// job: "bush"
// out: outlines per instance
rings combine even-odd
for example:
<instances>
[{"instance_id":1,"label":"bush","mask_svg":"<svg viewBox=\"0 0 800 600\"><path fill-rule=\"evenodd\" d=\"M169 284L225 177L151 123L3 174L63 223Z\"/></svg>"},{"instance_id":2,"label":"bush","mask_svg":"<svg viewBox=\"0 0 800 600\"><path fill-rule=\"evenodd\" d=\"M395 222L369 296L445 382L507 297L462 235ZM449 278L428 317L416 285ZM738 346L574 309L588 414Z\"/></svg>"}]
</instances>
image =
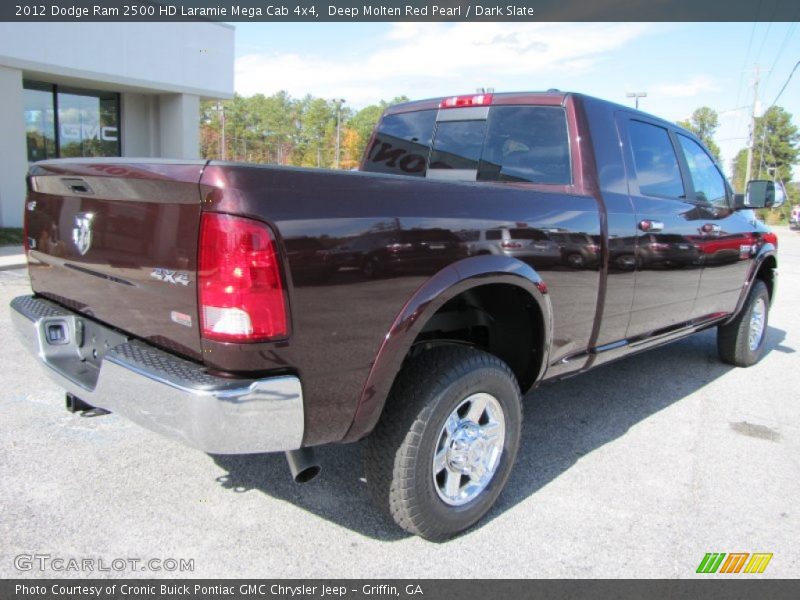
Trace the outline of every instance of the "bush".
<instances>
[{"instance_id":1,"label":"bush","mask_svg":"<svg viewBox=\"0 0 800 600\"><path fill-rule=\"evenodd\" d=\"M23 242L23 230L20 228L0 228L0 245L21 245Z\"/></svg>"}]
</instances>

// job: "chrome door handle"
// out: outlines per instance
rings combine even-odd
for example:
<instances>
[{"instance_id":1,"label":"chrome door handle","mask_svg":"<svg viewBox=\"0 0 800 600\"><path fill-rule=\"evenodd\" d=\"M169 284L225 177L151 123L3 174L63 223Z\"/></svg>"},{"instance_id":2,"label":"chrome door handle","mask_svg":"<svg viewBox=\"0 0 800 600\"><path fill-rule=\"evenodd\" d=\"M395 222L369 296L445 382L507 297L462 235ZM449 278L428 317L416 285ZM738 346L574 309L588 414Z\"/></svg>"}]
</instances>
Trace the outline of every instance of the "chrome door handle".
<instances>
[{"instance_id":1,"label":"chrome door handle","mask_svg":"<svg viewBox=\"0 0 800 600\"><path fill-rule=\"evenodd\" d=\"M650 233L651 232L661 232L664 228L664 223L659 221L646 219L639 222L638 227L641 231Z\"/></svg>"},{"instance_id":2,"label":"chrome door handle","mask_svg":"<svg viewBox=\"0 0 800 600\"><path fill-rule=\"evenodd\" d=\"M702 233L720 233L721 229L720 225L713 223L705 223L701 228Z\"/></svg>"}]
</instances>

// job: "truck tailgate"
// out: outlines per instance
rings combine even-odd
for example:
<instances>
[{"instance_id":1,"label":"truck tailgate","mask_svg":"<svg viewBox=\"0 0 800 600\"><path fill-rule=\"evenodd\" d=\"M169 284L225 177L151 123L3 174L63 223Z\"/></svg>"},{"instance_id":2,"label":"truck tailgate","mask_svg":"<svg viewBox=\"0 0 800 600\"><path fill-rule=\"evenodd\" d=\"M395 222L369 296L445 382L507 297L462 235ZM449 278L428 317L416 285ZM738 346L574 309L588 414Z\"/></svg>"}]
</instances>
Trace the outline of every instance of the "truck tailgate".
<instances>
[{"instance_id":1,"label":"truck tailgate","mask_svg":"<svg viewBox=\"0 0 800 600\"><path fill-rule=\"evenodd\" d=\"M25 209L30 277L34 292L158 346L195 358L201 355L196 286L198 237L201 209L199 182L205 162L153 160L138 162L127 159L79 159L36 163L29 173L29 191Z\"/></svg>"}]
</instances>

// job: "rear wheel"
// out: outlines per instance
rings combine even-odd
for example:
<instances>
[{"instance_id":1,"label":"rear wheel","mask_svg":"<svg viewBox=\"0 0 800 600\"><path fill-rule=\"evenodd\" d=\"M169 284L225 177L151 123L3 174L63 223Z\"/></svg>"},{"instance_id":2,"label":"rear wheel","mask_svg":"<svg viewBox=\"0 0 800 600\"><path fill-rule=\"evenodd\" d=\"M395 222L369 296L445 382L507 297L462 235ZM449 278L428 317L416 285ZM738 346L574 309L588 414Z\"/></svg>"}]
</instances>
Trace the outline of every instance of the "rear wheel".
<instances>
[{"instance_id":1,"label":"rear wheel","mask_svg":"<svg viewBox=\"0 0 800 600\"><path fill-rule=\"evenodd\" d=\"M626 271L635 270L637 262L636 257L632 254L624 254L615 258L614 261L618 269Z\"/></svg>"},{"instance_id":2,"label":"rear wheel","mask_svg":"<svg viewBox=\"0 0 800 600\"><path fill-rule=\"evenodd\" d=\"M582 255L578 253L572 253L567 256L567 262L570 267L578 269L583 268L584 264L584 259Z\"/></svg>"},{"instance_id":3,"label":"rear wheel","mask_svg":"<svg viewBox=\"0 0 800 600\"><path fill-rule=\"evenodd\" d=\"M719 356L722 361L736 366L745 367L753 365L761 358L764 348L768 321L769 299L769 293L764 281L756 280L752 286L746 301L739 314L729 323L718 328L717 342Z\"/></svg>"},{"instance_id":4,"label":"rear wheel","mask_svg":"<svg viewBox=\"0 0 800 600\"><path fill-rule=\"evenodd\" d=\"M366 452L367 483L373 500L405 530L431 540L439 541L448 539L474 524L488 511L505 485L519 447L521 420L520 392L515 377L506 364L497 357L473 348L452 346L432 349L412 359L399 375L378 426L368 440Z\"/></svg>"}]
</instances>

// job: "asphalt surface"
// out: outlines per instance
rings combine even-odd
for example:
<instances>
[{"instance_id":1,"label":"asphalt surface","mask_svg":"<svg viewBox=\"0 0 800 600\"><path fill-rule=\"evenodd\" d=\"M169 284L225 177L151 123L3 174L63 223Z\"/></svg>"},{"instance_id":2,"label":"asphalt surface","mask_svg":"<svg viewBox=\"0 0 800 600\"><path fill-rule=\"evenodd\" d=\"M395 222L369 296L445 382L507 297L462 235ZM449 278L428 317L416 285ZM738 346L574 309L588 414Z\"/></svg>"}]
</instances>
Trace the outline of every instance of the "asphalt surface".
<instances>
[{"instance_id":1,"label":"asphalt surface","mask_svg":"<svg viewBox=\"0 0 800 600\"><path fill-rule=\"evenodd\" d=\"M212 456L180 446L112 415L85 419L65 412L63 392L49 381L13 337L7 309L0 309L0 415L0 577L84 576L285 577L657 577L693 577L706 552L768 552L774 555L762 577L797 577L800 561L800 316L800 233L780 228L780 273L778 295L770 316L766 357L751 369L734 369L717 361L714 330L537 390L526 398L522 448L507 488L488 517L472 531L441 545L405 535L371 508L364 487L361 444L321 449L322 476L304 487L292 484L282 455ZM194 559L193 572L142 571L113 560ZM0 271L0 305L28 290L24 270ZM61 570L75 563L49 563L44 571L23 558L30 555L95 560L95 571Z\"/></svg>"}]
</instances>

